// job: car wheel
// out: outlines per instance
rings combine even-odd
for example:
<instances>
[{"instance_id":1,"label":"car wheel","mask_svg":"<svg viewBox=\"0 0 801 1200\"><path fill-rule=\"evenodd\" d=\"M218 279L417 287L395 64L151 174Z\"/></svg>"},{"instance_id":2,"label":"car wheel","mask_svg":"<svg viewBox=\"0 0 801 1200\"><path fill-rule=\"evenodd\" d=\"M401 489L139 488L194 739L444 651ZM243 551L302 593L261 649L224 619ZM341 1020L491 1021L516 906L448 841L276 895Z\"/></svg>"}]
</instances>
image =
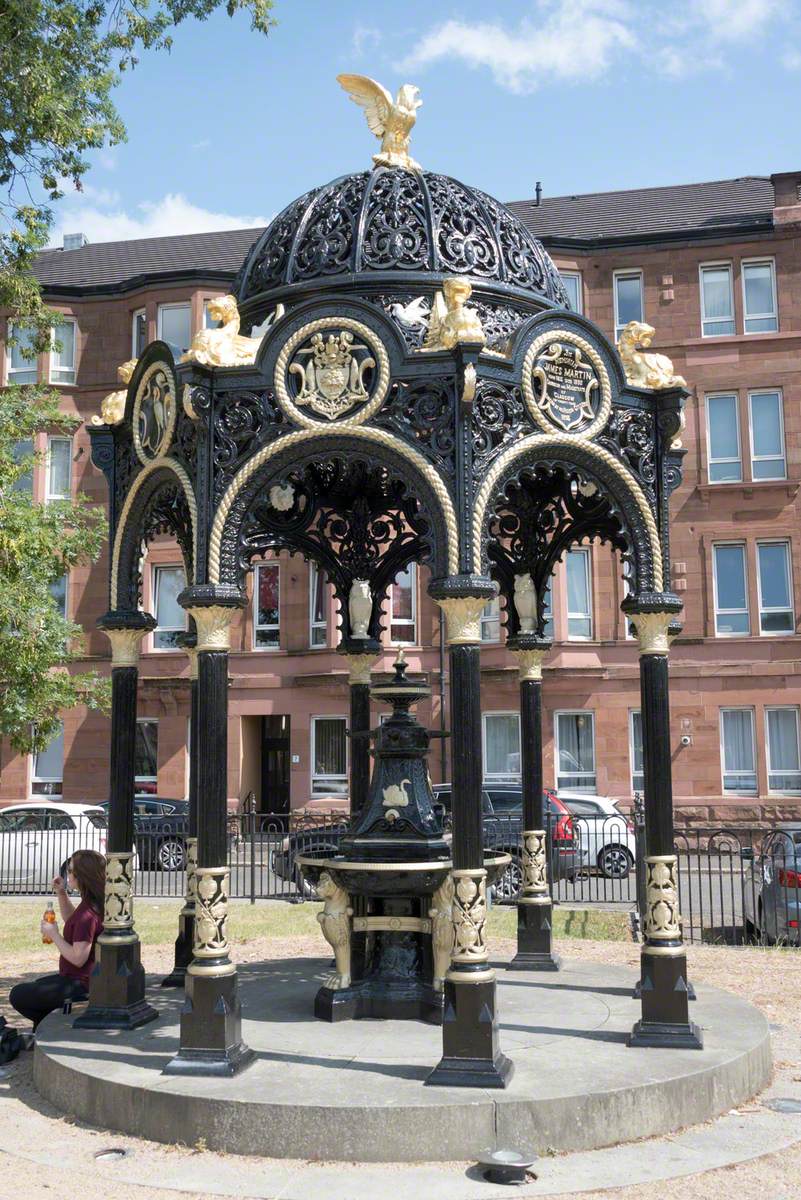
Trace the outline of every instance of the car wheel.
<instances>
[{"instance_id":1,"label":"car wheel","mask_svg":"<svg viewBox=\"0 0 801 1200\"><path fill-rule=\"evenodd\" d=\"M161 843L158 848L157 855L157 865L163 871L179 871L184 869L186 865L186 852L183 843L177 840L169 840Z\"/></svg>"},{"instance_id":2,"label":"car wheel","mask_svg":"<svg viewBox=\"0 0 801 1200\"><path fill-rule=\"evenodd\" d=\"M605 877L613 879L621 879L627 877L634 864L633 855L624 847L617 844L603 847L597 858L597 867Z\"/></svg>"},{"instance_id":3,"label":"car wheel","mask_svg":"<svg viewBox=\"0 0 801 1200\"><path fill-rule=\"evenodd\" d=\"M511 862L504 873L499 877L489 890L493 903L499 904L512 903L518 899L523 883L523 874L521 862L518 856L513 853Z\"/></svg>"}]
</instances>

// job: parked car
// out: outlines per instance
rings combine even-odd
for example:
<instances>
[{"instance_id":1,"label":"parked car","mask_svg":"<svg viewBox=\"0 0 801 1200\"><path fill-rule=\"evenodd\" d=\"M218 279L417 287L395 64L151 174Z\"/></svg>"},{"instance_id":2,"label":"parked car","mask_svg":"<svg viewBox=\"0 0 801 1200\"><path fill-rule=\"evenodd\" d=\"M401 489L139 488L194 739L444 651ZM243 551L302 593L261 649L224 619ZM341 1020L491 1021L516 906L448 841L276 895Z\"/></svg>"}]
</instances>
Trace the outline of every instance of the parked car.
<instances>
[{"instance_id":1,"label":"parked car","mask_svg":"<svg viewBox=\"0 0 801 1200\"><path fill-rule=\"evenodd\" d=\"M743 858L750 861L750 870L744 874L744 912L746 931L770 943L779 941L801 946L801 822L782 822L764 838L759 851L743 850Z\"/></svg>"},{"instance_id":2,"label":"parked car","mask_svg":"<svg viewBox=\"0 0 801 1200\"><path fill-rule=\"evenodd\" d=\"M189 827L189 801L167 798L136 796L134 802L134 829L140 868L145 870L180 871L185 870L187 858L186 843ZM107 813L108 807L107 800L99 806Z\"/></svg>"},{"instance_id":3,"label":"parked car","mask_svg":"<svg viewBox=\"0 0 801 1200\"><path fill-rule=\"evenodd\" d=\"M618 808L616 802L610 798L561 789L557 795L575 819L574 824L589 867L596 867L601 874L610 879L622 879L628 876L636 861L636 842L634 825Z\"/></svg>"},{"instance_id":4,"label":"parked car","mask_svg":"<svg viewBox=\"0 0 801 1200\"><path fill-rule=\"evenodd\" d=\"M67 866L70 856L79 849L92 849L104 854L106 849L106 816L100 806L42 800L10 806L0 810L0 892L50 892L53 877L59 873L66 882Z\"/></svg>"},{"instance_id":5,"label":"parked car","mask_svg":"<svg viewBox=\"0 0 801 1200\"><path fill-rule=\"evenodd\" d=\"M486 848L511 853L512 863L493 889L493 898L498 902L514 900L519 893L522 883L522 863L520 853L521 836L523 831L522 806L522 789L521 785L485 783L482 795L484 842ZM583 867L586 857L579 843L571 816L567 808L554 793L544 789L543 797L551 839L550 876L552 882L562 879L573 879ZM443 804L447 814L451 812L451 784L439 784L433 790L437 801Z\"/></svg>"},{"instance_id":6,"label":"parked car","mask_svg":"<svg viewBox=\"0 0 801 1200\"><path fill-rule=\"evenodd\" d=\"M306 818L311 822L283 837L279 848L275 849L270 856L270 865L275 875L289 883L294 883L299 894L307 899L316 899L316 890L303 876L295 861L296 855L313 854L337 854L342 836L347 832L349 819L346 813L341 817L320 814L318 823L314 824L314 818Z\"/></svg>"}]
</instances>

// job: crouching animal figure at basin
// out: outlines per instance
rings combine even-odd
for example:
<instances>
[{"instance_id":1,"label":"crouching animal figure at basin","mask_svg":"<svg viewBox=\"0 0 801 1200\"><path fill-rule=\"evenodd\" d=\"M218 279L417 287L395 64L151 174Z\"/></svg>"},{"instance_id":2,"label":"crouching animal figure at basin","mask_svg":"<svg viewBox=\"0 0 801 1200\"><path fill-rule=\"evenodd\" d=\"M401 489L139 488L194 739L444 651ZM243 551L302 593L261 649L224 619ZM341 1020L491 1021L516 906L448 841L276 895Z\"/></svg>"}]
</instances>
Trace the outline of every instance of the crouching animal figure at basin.
<instances>
[{"instance_id":1,"label":"crouching animal figure at basin","mask_svg":"<svg viewBox=\"0 0 801 1200\"><path fill-rule=\"evenodd\" d=\"M318 895L324 900L324 909L317 916L323 935L331 946L334 953L337 971L328 977L325 986L333 990L339 990L349 987L351 982L351 918L354 910L349 906L347 893L336 882L328 871L322 871L317 886Z\"/></svg>"}]
</instances>

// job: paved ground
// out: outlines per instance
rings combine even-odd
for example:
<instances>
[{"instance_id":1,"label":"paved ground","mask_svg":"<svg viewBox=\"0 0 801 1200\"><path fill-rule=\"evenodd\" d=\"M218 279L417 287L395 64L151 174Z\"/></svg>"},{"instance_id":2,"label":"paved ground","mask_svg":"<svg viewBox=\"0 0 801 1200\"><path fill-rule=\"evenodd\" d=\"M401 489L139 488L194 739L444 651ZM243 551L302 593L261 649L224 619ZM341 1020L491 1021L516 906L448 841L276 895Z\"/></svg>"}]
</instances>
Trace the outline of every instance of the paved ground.
<instances>
[{"instance_id":1,"label":"paved ground","mask_svg":"<svg viewBox=\"0 0 801 1200\"><path fill-rule=\"evenodd\" d=\"M201 1147L172 1148L108 1134L66 1121L40 1100L32 1088L30 1055L25 1055L0 1081L0 1200L37 1200L48 1195L78 1196L86 1200L176 1200L176 1185L185 1200L199 1200L210 1195L209 1186L226 1171L234 1189L226 1194L289 1200L288 1187L264 1191L270 1161L210 1154ZM661 1200L797 1200L801 1164L801 1116L785 1120L785 1133L765 1129L765 1110L754 1104L742 1106L741 1112L680 1135L595 1154L620 1156L602 1173L599 1161L579 1163L575 1155L543 1160L539 1181L526 1191L530 1196L551 1194L559 1176L568 1188L578 1183L579 1167L588 1172L595 1195L617 1200L652 1200L657 1190ZM783 1095L801 1086L801 1040L798 1035L801 956L790 951L693 947L690 951L691 974L696 983L726 987L760 1005L773 1025L778 1088ZM409 1167L383 1168L381 1178L368 1178L366 1168L355 1167L326 1194L326 1200L356 1200L392 1193L400 1200L413 1193L415 1200L479 1197L493 1200L516 1193L483 1183L477 1190L467 1163L443 1164L437 1177L422 1176ZM636 967L638 948L624 943L563 942L559 948L563 955ZM319 952L318 940L285 939L279 944L261 939L236 947L240 961ZM714 1142L749 1155L771 1149L779 1135L796 1144L753 1160L704 1171L713 1158L711 1134L720 1135ZM285 1164L293 1173L306 1172L305 1200L322 1192L324 1165ZM130 1157L117 1164L97 1163L94 1154L111 1145L130 1149ZM171 952L167 947L147 950L147 968L155 972L169 968ZM654 1178L672 1166L693 1173L654 1185ZM0 997L6 997L8 984L21 973L6 962ZM29 958L22 974L37 973L51 963ZM613 1167L619 1182L643 1179L639 1184L608 1189Z\"/></svg>"}]
</instances>

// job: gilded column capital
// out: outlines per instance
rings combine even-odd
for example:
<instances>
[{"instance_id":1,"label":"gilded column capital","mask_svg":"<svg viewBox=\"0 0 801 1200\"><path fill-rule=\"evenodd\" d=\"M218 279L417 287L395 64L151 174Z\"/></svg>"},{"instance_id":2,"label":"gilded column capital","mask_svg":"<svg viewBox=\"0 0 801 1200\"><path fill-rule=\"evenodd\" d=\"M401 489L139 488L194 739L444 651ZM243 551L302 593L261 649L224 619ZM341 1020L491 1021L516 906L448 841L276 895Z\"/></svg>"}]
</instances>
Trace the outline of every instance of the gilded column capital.
<instances>
[{"instance_id":1,"label":"gilded column capital","mask_svg":"<svg viewBox=\"0 0 801 1200\"><path fill-rule=\"evenodd\" d=\"M666 611L656 612L640 612L627 610L625 615L635 626L638 638L640 654L667 654L670 647L669 627L675 619L675 613Z\"/></svg>"},{"instance_id":2,"label":"gilded column capital","mask_svg":"<svg viewBox=\"0 0 801 1200\"><path fill-rule=\"evenodd\" d=\"M230 873L226 867L197 867L195 875L195 908L193 961L187 969L190 974L198 976L224 976L235 974L235 968L228 956L229 949L226 932Z\"/></svg>"},{"instance_id":3,"label":"gilded column capital","mask_svg":"<svg viewBox=\"0 0 801 1200\"><path fill-rule=\"evenodd\" d=\"M522 833L522 850L523 886L520 903L531 904L550 904L547 880L547 867L546 834L544 830L529 830Z\"/></svg>"},{"instance_id":4,"label":"gilded column capital","mask_svg":"<svg viewBox=\"0 0 801 1200\"><path fill-rule=\"evenodd\" d=\"M185 651L189 662L189 676L190 680L197 680L198 676L198 650L196 645L191 647L185 647Z\"/></svg>"},{"instance_id":5,"label":"gilded column capital","mask_svg":"<svg viewBox=\"0 0 801 1200\"><path fill-rule=\"evenodd\" d=\"M646 856L646 910L645 917L646 953L673 957L684 953L681 930L678 891L678 859L676 855Z\"/></svg>"},{"instance_id":6,"label":"gilded column capital","mask_svg":"<svg viewBox=\"0 0 801 1200\"><path fill-rule=\"evenodd\" d=\"M149 632L149 628L107 628L103 630L111 643L112 657L112 667L122 667L137 666L140 654L141 642L145 635Z\"/></svg>"},{"instance_id":7,"label":"gilded column capital","mask_svg":"<svg viewBox=\"0 0 801 1200\"><path fill-rule=\"evenodd\" d=\"M481 615L487 603L487 597L463 596L461 597L435 597L436 602L445 614L446 624L446 637L449 645L472 644L481 644Z\"/></svg>"},{"instance_id":8,"label":"gilded column capital","mask_svg":"<svg viewBox=\"0 0 801 1200\"><path fill-rule=\"evenodd\" d=\"M490 981L495 978L495 972L489 965L489 957L486 939L486 920L487 912L486 883L487 873L485 868L454 869L452 873L454 886L453 905L453 917L454 935L451 967L446 977L452 981L465 983ZM469 966L478 966L482 970L466 972L460 969Z\"/></svg>"},{"instance_id":9,"label":"gilded column capital","mask_svg":"<svg viewBox=\"0 0 801 1200\"><path fill-rule=\"evenodd\" d=\"M100 941L112 941L116 944L127 941L136 941L136 936L133 929L133 852L125 852L119 853L109 852L106 856L103 932L100 936Z\"/></svg>"},{"instance_id":10,"label":"gilded column capital","mask_svg":"<svg viewBox=\"0 0 801 1200\"><path fill-rule=\"evenodd\" d=\"M191 607L187 610L195 622L197 631L197 639L196 652L203 651L228 651L230 647L230 628L235 610L232 606L210 605L199 607Z\"/></svg>"},{"instance_id":11,"label":"gilded column capital","mask_svg":"<svg viewBox=\"0 0 801 1200\"><path fill-rule=\"evenodd\" d=\"M346 654L345 657L349 671L348 680L350 685L370 685L372 667L377 656L371 654Z\"/></svg>"},{"instance_id":12,"label":"gilded column capital","mask_svg":"<svg viewBox=\"0 0 801 1200\"><path fill-rule=\"evenodd\" d=\"M546 649L521 649L515 651L518 662L518 671L520 682L531 681L541 682L543 661L550 652L550 646Z\"/></svg>"}]
</instances>

